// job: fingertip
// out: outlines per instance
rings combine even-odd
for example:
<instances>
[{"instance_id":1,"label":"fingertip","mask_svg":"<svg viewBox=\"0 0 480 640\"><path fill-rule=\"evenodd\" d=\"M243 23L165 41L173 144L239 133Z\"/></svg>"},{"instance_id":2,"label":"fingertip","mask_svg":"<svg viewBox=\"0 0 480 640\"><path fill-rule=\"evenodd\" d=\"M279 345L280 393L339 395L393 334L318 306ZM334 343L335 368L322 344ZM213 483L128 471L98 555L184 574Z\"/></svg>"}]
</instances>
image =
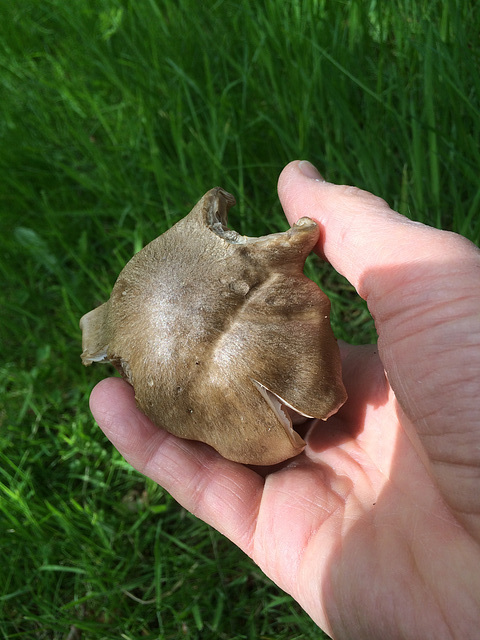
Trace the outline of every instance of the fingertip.
<instances>
[{"instance_id":1,"label":"fingertip","mask_svg":"<svg viewBox=\"0 0 480 640\"><path fill-rule=\"evenodd\" d=\"M317 167L307 160L294 160L287 164L282 171L279 177L279 180L283 179L288 178L289 174L294 174L299 171L306 177L317 181L324 182L325 180L319 171Z\"/></svg>"},{"instance_id":2,"label":"fingertip","mask_svg":"<svg viewBox=\"0 0 480 640\"><path fill-rule=\"evenodd\" d=\"M133 387L121 378L106 378L97 384L92 391L90 398L90 409L95 420L100 428L115 447L135 468L141 468L146 454L152 447L156 447L166 434L163 430L157 428L136 405Z\"/></svg>"},{"instance_id":3,"label":"fingertip","mask_svg":"<svg viewBox=\"0 0 480 640\"><path fill-rule=\"evenodd\" d=\"M309 181L320 183L325 183L324 179L316 167L308 161L304 160L295 160L287 164L280 174L278 181L277 187L280 199L283 203L288 199L290 207L284 208L287 218L291 225L303 216L298 208L298 215L294 200L290 202L289 196L291 192L296 193L298 182ZM306 212L304 215L308 215Z\"/></svg>"},{"instance_id":4,"label":"fingertip","mask_svg":"<svg viewBox=\"0 0 480 640\"><path fill-rule=\"evenodd\" d=\"M127 402L129 405L134 397L134 392L132 386L122 379L114 377L110 377L102 380L94 387L90 395L89 403L90 409L96 420L102 417L105 412L113 405L118 407L119 403L123 407Z\"/></svg>"}]
</instances>

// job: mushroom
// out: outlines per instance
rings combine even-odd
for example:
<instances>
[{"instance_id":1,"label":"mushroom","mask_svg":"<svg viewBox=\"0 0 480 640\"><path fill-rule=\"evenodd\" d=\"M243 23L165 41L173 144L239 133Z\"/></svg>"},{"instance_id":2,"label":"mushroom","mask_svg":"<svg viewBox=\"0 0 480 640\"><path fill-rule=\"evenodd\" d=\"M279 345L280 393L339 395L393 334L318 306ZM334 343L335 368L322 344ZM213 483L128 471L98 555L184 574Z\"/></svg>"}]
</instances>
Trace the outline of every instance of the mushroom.
<instances>
[{"instance_id":1,"label":"mushroom","mask_svg":"<svg viewBox=\"0 0 480 640\"><path fill-rule=\"evenodd\" d=\"M346 394L342 381L339 349L329 321L330 301L317 285L303 274L304 262L320 236L317 224L307 217L302 218L287 231L256 238L245 237L227 227L227 212L236 202L232 195L218 187L207 192L188 215L134 256L120 273L108 301L81 318L84 365L109 361L134 388L137 405L155 424L180 437L208 443L227 459L247 464L272 465L299 454L307 444L292 427L291 410L308 418L328 419L346 401Z\"/></svg>"}]
</instances>

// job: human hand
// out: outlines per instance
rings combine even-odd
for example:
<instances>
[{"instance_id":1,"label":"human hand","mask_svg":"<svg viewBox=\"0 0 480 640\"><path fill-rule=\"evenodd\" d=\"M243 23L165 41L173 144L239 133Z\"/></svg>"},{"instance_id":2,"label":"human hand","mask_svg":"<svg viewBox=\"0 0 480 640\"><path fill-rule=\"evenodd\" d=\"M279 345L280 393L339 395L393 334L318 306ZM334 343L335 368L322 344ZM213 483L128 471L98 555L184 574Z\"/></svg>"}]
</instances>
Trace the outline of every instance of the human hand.
<instances>
[{"instance_id":1,"label":"human hand","mask_svg":"<svg viewBox=\"0 0 480 640\"><path fill-rule=\"evenodd\" d=\"M97 422L121 454L137 469L159 483L189 510L219 530L246 552L277 584L294 597L325 632L338 639L478 638L480 623L480 413L477 408L480 386L480 251L462 237L414 223L391 211L384 201L358 189L323 182L310 164L293 162L284 169L279 181L279 196L290 223L305 215L317 220L321 229L320 253L350 281L367 302L379 334L378 346L342 346L343 373L349 401L327 422L313 422L305 437L308 446L300 456L272 470L257 470L225 460L207 445L179 439L153 425L135 406L132 387L120 379L106 379L92 391L91 408Z\"/></svg>"}]
</instances>

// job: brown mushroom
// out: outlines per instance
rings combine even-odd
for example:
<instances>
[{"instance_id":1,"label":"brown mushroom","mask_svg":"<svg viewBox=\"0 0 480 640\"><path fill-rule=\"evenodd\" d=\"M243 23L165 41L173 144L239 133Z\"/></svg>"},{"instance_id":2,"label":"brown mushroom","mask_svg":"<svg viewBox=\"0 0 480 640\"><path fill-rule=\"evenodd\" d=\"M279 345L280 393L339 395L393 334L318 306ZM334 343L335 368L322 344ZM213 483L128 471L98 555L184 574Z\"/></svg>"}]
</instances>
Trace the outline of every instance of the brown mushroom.
<instances>
[{"instance_id":1,"label":"brown mushroom","mask_svg":"<svg viewBox=\"0 0 480 640\"><path fill-rule=\"evenodd\" d=\"M188 215L134 256L120 273L108 301L82 317L83 363L110 361L134 388L137 405L154 423L181 437L206 442L228 459L248 464L271 465L295 456L303 450L305 442L292 428L289 407L304 416L325 419L337 411L347 397L342 381L339 351L329 322L330 302L318 286L303 274L304 261L318 240L318 225L309 218L302 218L288 231L257 238L245 237L226 227L228 210L236 203L234 197L218 187L208 191Z\"/></svg>"}]
</instances>

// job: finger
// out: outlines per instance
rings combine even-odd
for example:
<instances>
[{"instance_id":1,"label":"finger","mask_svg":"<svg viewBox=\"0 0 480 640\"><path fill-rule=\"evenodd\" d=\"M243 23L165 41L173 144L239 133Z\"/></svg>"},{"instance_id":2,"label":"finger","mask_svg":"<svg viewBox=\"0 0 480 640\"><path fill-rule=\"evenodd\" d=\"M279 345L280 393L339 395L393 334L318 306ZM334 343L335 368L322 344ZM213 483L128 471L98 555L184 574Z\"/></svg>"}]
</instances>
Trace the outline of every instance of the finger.
<instances>
[{"instance_id":1,"label":"finger","mask_svg":"<svg viewBox=\"0 0 480 640\"><path fill-rule=\"evenodd\" d=\"M438 230L410 220L392 210L383 199L355 187L325 182L320 174L309 162L295 161L286 166L280 176L278 186L279 196L286 215L291 225L305 215L317 221L321 230L321 237L318 249L337 271L346 277L355 287L362 297L368 298L373 283L368 280L368 275L373 271L385 270L400 264L414 264L422 260L433 260L453 251L460 257L464 257L466 252L472 251L473 245L461 236Z\"/></svg>"},{"instance_id":2,"label":"finger","mask_svg":"<svg viewBox=\"0 0 480 640\"><path fill-rule=\"evenodd\" d=\"M465 373L463 347L478 345L480 303L478 281L480 273L480 251L463 237L410 221L390 209L384 200L353 187L340 186L324 182L310 163L293 162L284 169L279 180L279 196L290 223L306 215L317 221L321 229L319 249L336 270L347 278L367 302L378 332L381 358L402 401L414 412L416 399L419 395L418 373L435 371L443 374L455 364L459 367L458 375ZM465 389L453 389L459 399ZM452 345L456 345L457 352L452 360ZM406 382L407 388L402 388L400 378ZM415 388L407 387L411 380ZM425 386L420 395L425 398Z\"/></svg>"},{"instance_id":3,"label":"finger","mask_svg":"<svg viewBox=\"0 0 480 640\"><path fill-rule=\"evenodd\" d=\"M109 378L99 383L91 393L90 407L96 421L107 437L126 460L139 471L161 485L184 507L228 537L246 553L251 555L253 536L264 482L258 474L242 465L225 460L210 447L201 443L180 439L157 427L136 407L132 387L119 378Z\"/></svg>"}]
</instances>

